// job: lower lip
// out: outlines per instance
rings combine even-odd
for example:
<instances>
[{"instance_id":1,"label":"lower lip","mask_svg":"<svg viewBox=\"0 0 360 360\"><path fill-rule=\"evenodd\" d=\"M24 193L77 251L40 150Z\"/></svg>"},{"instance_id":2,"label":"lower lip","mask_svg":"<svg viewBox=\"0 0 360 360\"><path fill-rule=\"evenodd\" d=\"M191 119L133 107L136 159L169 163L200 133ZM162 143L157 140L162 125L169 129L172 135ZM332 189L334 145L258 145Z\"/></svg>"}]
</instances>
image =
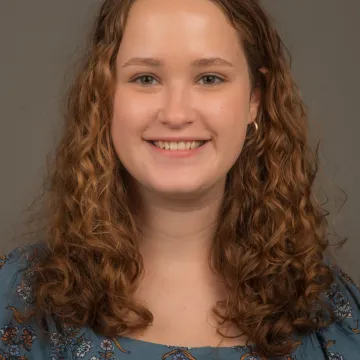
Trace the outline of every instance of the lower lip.
<instances>
[{"instance_id":1,"label":"lower lip","mask_svg":"<svg viewBox=\"0 0 360 360\"><path fill-rule=\"evenodd\" d=\"M187 158L195 155L202 151L205 147L207 147L210 141L208 141L199 147L194 149L178 150L168 150L159 148L151 143L152 142L147 142L151 147L153 150L160 154L173 158Z\"/></svg>"}]
</instances>

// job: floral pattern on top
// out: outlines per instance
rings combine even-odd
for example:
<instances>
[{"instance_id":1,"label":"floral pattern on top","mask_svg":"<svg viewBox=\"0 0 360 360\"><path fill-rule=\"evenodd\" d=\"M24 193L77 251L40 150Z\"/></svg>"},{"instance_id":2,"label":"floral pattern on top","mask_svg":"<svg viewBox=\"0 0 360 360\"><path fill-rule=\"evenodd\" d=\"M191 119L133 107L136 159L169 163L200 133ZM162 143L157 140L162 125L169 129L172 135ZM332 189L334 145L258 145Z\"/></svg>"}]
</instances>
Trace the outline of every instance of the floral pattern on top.
<instances>
[{"instance_id":1,"label":"floral pattern on top","mask_svg":"<svg viewBox=\"0 0 360 360\"><path fill-rule=\"evenodd\" d=\"M63 332L51 330L48 342L40 341L40 331L35 324L23 324L18 315L20 310L27 312L34 303L32 291L33 276L38 257L38 247L16 248L12 253L0 257L0 283L2 287L0 293L0 360L136 360L145 359L158 360L206 360L210 359L243 360L271 360L260 357L258 353L249 346L236 346L218 349L209 347L191 348L156 344L133 339L119 337L115 338L108 338L97 335L89 328L64 327ZM335 281L324 294L325 298L332 303L337 321L328 328L322 328L317 332L294 342L292 353L276 360L306 360L310 359L333 360L353 360L360 359L360 331L359 327L360 309L360 291L358 285L340 268L331 263L329 264L335 275ZM217 355L211 356L208 352L214 350Z\"/></svg>"}]
</instances>

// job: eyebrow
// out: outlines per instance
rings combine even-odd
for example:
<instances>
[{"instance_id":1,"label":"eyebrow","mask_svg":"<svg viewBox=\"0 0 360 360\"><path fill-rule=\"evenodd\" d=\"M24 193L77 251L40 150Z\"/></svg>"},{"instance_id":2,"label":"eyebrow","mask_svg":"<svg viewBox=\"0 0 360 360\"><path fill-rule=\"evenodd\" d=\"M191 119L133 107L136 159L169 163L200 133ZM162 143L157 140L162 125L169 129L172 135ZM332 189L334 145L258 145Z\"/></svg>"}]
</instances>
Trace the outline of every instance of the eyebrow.
<instances>
[{"instance_id":1,"label":"eyebrow","mask_svg":"<svg viewBox=\"0 0 360 360\"><path fill-rule=\"evenodd\" d=\"M126 61L121 67L123 68L134 65L150 66L155 67L160 67L164 66L164 61L158 58L146 57L133 57ZM206 67L216 65L234 67L232 63L222 58L218 57L208 57L206 58L200 58L196 59L191 62L191 66L196 68L201 67Z\"/></svg>"}]
</instances>

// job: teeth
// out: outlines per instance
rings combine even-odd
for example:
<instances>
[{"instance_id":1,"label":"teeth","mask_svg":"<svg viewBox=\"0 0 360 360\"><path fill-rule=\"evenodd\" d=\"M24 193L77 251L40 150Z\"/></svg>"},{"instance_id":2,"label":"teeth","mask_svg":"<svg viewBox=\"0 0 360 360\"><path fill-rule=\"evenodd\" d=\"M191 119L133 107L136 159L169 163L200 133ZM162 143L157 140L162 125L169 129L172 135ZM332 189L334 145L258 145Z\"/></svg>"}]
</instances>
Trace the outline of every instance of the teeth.
<instances>
[{"instance_id":1,"label":"teeth","mask_svg":"<svg viewBox=\"0 0 360 360\"><path fill-rule=\"evenodd\" d=\"M176 142L158 141L154 141L153 144L159 148L169 150L185 150L194 149L199 147L205 143L205 141L200 141L180 142Z\"/></svg>"}]
</instances>

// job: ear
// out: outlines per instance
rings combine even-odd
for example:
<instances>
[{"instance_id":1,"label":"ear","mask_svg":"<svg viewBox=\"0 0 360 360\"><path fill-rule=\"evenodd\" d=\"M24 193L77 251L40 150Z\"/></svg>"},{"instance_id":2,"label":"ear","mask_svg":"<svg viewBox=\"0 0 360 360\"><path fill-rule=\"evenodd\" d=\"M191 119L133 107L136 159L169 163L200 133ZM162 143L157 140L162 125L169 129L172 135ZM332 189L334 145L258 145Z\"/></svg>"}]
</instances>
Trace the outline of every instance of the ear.
<instances>
[{"instance_id":1,"label":"ear","mask_svg":"<svg viewBox=\"0 0 360 360\"><path fill-rule=\"evenodd\" d=\"M260 88L254 88L252 91L251 97L250 100L250 111L249 124L256 120L257 115L261 100L261 93Z\"/></svg>"}]
</instances>

